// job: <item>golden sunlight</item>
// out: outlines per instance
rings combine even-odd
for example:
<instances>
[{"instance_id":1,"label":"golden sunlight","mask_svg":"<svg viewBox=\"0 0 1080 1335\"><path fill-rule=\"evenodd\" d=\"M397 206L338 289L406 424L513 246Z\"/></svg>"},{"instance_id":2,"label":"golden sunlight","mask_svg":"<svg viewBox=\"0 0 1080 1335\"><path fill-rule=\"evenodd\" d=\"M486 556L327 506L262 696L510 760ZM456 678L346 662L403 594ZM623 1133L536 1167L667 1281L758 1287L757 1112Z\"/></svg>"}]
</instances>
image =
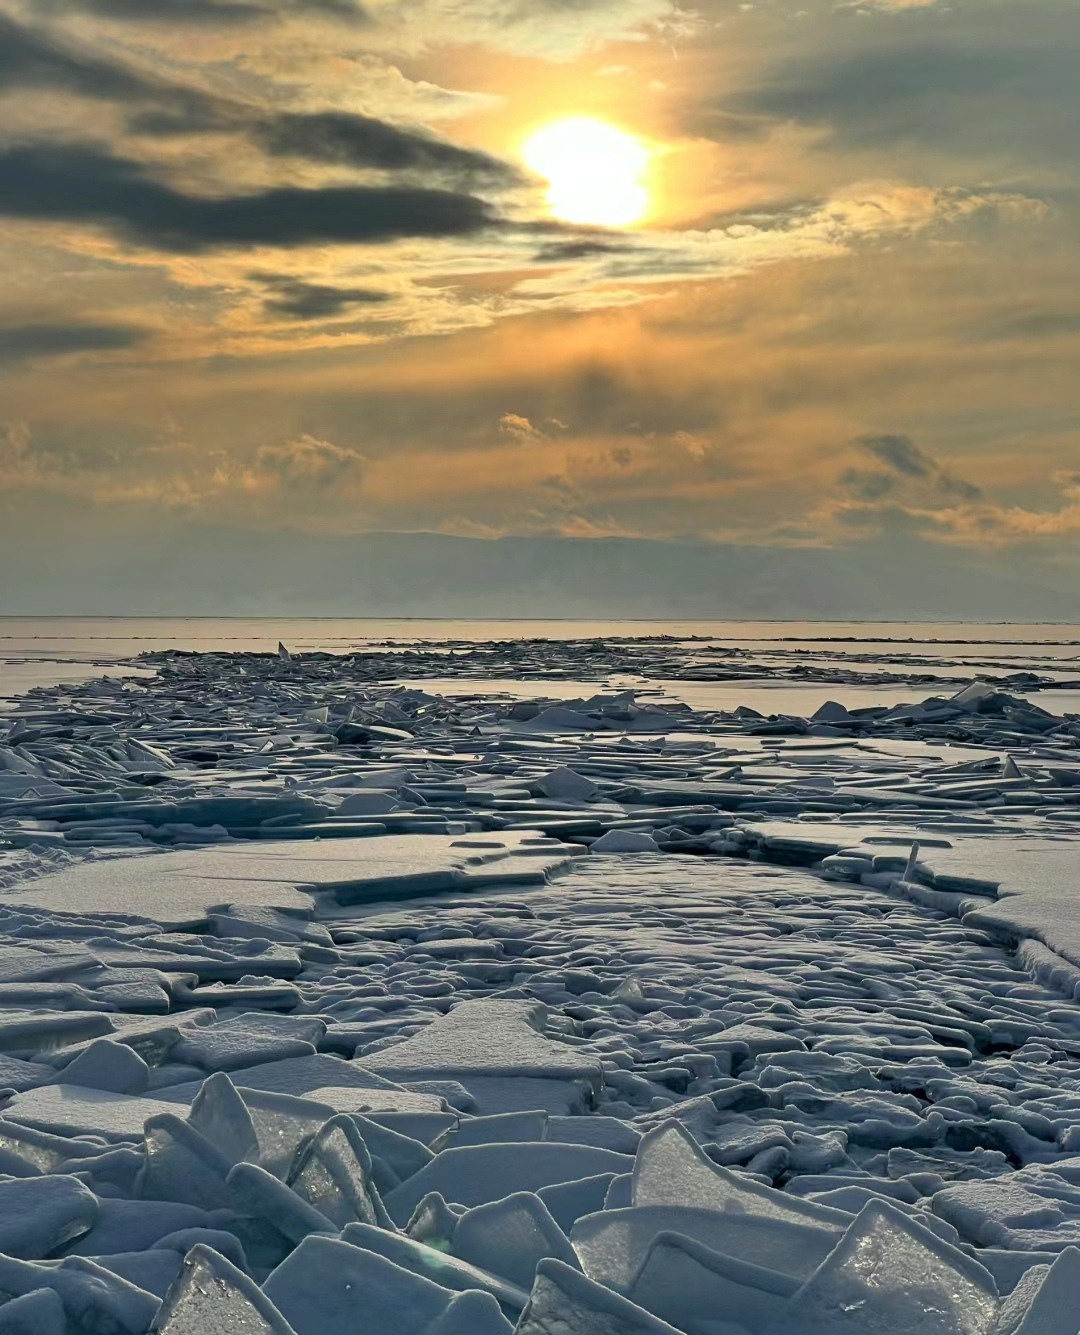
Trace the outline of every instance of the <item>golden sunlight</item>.
<instances>
[{"instance_id":1,"label":"golden sunlight","mask_svg":"<svg viewBox=\"0 0 1080 1335\"><path fill-rule=\"evenodd\" d=\"M523 145L523 157L529 168L548 182L547 198L553 216L567 223L624 228L642 220L650 201L643 177L651 154L644 143L632 135L602 121L584 116L555 121L534 132Z\"/></svg>"}]
</instances>

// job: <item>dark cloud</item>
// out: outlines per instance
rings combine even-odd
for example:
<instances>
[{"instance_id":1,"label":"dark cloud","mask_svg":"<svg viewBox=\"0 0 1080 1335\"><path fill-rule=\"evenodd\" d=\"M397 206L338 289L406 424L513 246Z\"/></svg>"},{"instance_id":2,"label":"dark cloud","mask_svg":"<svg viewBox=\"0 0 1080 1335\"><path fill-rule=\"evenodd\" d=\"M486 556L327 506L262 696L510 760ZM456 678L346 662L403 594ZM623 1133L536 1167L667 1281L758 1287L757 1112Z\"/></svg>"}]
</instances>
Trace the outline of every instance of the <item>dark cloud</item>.
<instances>
[{"instance_id":1,"label":"dark cloud","mask_svg":"<svg viewBox=\"0 0 1080 1335\"><path fill-rule=\"evenodd\" d=\"M389 294L378 290L362 288L347 288L306 282L286 276L257 273L250 275L252 279L269 287L272 293L264 303L268 313L298 320L313 320L341 315L358 305L372 305L383 304L391 299Z\"/></svg>"},{"instance_id":2,"label":"dark cloud","mask_svg":"<svg viewBox=\"0 0 1080 1335\"><path fill-rule=\"evenodd\" d=\"M0 92L35 88L52 89L124 107L131 116L185 125L189 131L218 127L228 104L197 89L156 78L145 72L93 55L38 29L21 25L0 11Z\"/></svg>"},{"instance_id":3,"label":"dark cloud","mask_svg":"<svg viewBox=\"0 0 1080 1335\"><path fill-rule=\"evenodd\" d=\"M1016 154L1044 161L1074 142L1080 127L1080 96L1076 68L1080 53L1080 27L1075 20L1075 6L1055 0L1034 0L1029 4L995 8L993 25L977 20L961 10L906 15L903 30L865 23L859 45L843 32L837 46L825 52L802 52L770 69L758 85L720 106L698 113L698 123L717 140L730 137L731 117L760 117L828 128L828 145L871 150L909 146L982 155ZM719 118L714 133L708 126L709 115Z\"/></svg>"},{"instance_id":4,"label":"dark cloud","mask_svg":"<svg viewBox=\"0 0 1080 1335\"><path fill-rule=\"evenodd\" d=\"M553 243L540 249L535 257L538 262L552 262L573 261L592 257L598 255L623 252L626 247L617 243L593 238L584 238Z\"/></svg>"},{"instance_id":5,"label":"dark cloud","mask_svg":"<svg viewBox=\"0 0 1080 1335\"><path fill-rule=\"evenodd\" d=\"M236 134L248 137L272 158L294 157L337 166L398 172L451 181L511 185L521 182L521 175L511 164L481 151L463 148L417 128L404 128L379 119L355 113L331 112L268 114L261 107L189 95L172 106L161 103L161 99L129 116L129 128L136 134L159 138L201 134Z\"/></svg>"},{"instance_id":6,"label":"dark cloud","mask_svg":"<svg viewBox=\"0 0 1080 1335\"><path fill-rule=\"evenodd\" d=\"M242 24L280 17L291 12L298 12L350 21L364 21L367 16L362 7L351 0L51 0L47 8L56 12L75 8L109 19L134 22L171 23L187 25L210 24Z\"/></svg>"},{"instance_id":7,"label":"dark cloud","mask_svg":"<svg viewBox=\"0 0 1080 1335\"><path fill-rule=\"evenodd\" d=\"M983 493L978 486L951 473L907 436L898 434L860 436L853 443L870 453L876 460L890 470L896 479L906 479L920 484L949 499L972 502L981 499ZM887 473L864 473L859 470L849 470L841 480L863 500L874 500L892 492L894 483Z\"/></svg>"},{"instance_id":8,"label":"dark cloud","mask_svg":"<svg viewBox=\"0 0 1080 1335\"><path fill-rule=\"evenodd\" d=\"M143 342L147 336L145 331L134 326L120 324L60 323L33 323L4 326L0 326L0 363L18 362L85 351L115 351L133 348Z\"/></svg>"},{"instance_id":9,"label":"dark cloud","mask_svg":"<svg viewBox=\"0 0 1080 1335\"><path fill-rule=\"evenodd\" d=\"M891 492L897 483L895 477L887 473L849 468L841 475L840 483L845 490L860 500L869 502L878 501Z\"/></svg>"},{"instance_id":10,"label":"dark cloud","mask_svg":"<svg viewBox=\"0 0 1080 1335\"><path fill-rule=\"evenodd\" d=\"M353 113L289 113L253 123L250 131L258 143L272 156L295 156L314 161L387 170L448 174L461 178L482 177L505 181L518 180L518 174L506 163L485 153L462 148L419 131L403 129L377 119Z\"/></svg>"},{"instance_id":11,"label":"dark cloud","mask_svg":"<svg viewBox=\"0 0 1080 1335\"><path fill-rule=\"evenodd\" d=\"M1032 311L999 320L978 331L978 337L991 340L1033 339L1037 340L1074 337L1080 333L1080 310L1047 311Z\"/></svg>"},{"instance_id":12,"label":"dark cloud","mask_svg":"<svg viewBox=\"0 0 1080 1335\"><path fill-rule=\"evenodd\" d=\"M906 435L861 436L857 443L894 471L913 477L926 477L933 473L937 466L934 460L926 454Z\"/></svg>"},{"instance_id":13,"label":"dark cloud","mask_svg":"<svg viewBox=\"0 0 1080 1335\"><path fill-rule=\"evenodd\" d=\"M125 102L135 99L146 99L160 90L140 76L116 64L96 58L37 30L21 25L0 11L0 89L42 87L57 88L87 97Z\"/></svg>"},{"instance_id":14,"label":"dark cloud","mask_svg":"<svg viewBox=\"0 0 1080 1335\"><path fill-rule=\"evenodd\" d=\"M90 54L37 29L21 25L0 12L0 90L38 87L59 89L96 100L112 102L124 108L131 131L144 136L165 137L204 134L235 134L248 136L272 157L294 157L343 166L415 173L463 182L475 180L510 185L522 180L515 168L492 155L454 145L418 128L403 128L369 116L345 112L270 113L255 104L214 96ZM175 0L177 5L186 6L191 0Z\"/></svg>"},{"instance_id":15,"label":"dark cloud","mask_svg":"<svg viewBox=\"0 0 1080 1335\"><path fill-rule=\"evenodd\" d=\"M102 225L138 242L177 252L196 252L214 249L344 243L372 244L405 237L453 237L477 233L498 223L488 203L468 194L424 188L349 186L314 189L284 187L241 196L199 197L185 194L152 178L142 166L87 145L60 146L36 144L0 150L0 216Z\"/></svg>"}]
</instances>

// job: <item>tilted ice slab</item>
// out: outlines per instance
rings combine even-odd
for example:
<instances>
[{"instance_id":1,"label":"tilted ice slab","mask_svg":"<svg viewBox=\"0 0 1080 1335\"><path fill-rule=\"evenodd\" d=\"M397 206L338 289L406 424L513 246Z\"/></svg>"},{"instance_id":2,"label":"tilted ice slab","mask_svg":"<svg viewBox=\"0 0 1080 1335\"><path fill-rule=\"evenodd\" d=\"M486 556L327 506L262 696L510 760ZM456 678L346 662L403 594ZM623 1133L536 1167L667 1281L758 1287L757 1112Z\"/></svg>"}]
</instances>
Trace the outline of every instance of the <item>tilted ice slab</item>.
<instances>
[{"instance_id":1,"label":"tilted ice slab","mask_svg":"<svg viewBox=\"0 0 1080 1335\"><path fill-rule=\"evenodd\" d=\"M475 888L493 883L542 884L547 876L566 866L576 850L533 831L519 830L495 835L460 837L441 835L386 835L376 840L358 839L261 841L202 850L91 862L23 884L2 901L4 908L26 908L60 914L147 920L173 930L198 926L213 912L235 905L251 905L309 918L315 909L311 891L329 892L340 904Z\"/></svg>"},{"instance_id":2,"label":"tilted ice slab","mask_svg":"<svg viewBox=\"0 0 1080 1335\"><path fill-rule=\"evenodd\" d=\"M922 1335L992 1335L999 1310L994 1279L979 1263L938 1238L890 1204L876 1201L863 1210L844 1238L803 1287L789 1301L787 1308L766 1329L765 1335L893 1335L907 1330Z\"/></svg>"}]
</instances>

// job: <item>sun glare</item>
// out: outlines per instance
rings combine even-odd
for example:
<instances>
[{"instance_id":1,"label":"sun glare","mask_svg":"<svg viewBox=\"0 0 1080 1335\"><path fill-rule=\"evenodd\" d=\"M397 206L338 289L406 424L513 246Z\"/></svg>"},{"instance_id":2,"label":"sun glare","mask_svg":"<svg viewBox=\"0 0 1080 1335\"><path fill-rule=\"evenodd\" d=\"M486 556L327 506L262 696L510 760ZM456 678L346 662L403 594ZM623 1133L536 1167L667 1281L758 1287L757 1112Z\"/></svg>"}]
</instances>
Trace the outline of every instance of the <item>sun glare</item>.
<instances>
[{"instance_id":1,"label":"sun glare","mask_svg":"<svg viewBox=\"0 0 1080 1335\"><path fill-rule=\"evenodd\" d=\"M523 158L530 169L548 182L547 200L553 216L565 222L610 227L627 227L643 219L649 202L644 178L650 155L644 143L632 135L602 121L582 116L553 122L533 133L523 145Z\"/></svg>"}]
</instances>

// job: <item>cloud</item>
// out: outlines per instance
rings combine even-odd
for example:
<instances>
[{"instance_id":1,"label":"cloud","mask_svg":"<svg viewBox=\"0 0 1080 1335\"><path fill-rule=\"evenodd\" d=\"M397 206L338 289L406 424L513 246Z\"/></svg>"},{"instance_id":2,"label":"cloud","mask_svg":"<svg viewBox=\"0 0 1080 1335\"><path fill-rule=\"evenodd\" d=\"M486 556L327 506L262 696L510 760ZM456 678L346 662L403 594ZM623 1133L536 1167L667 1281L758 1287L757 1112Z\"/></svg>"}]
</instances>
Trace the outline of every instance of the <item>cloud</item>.
<instances>
[{"instance_id":1,"label":"cloud","mask_svg":"<svg viewBox=\"0 0 1080 1335\"><path fill-rule=\"evenodd\" d=\"M521 181L521 177L508 163L485 153L460 147L417 130L407 130L371 117L340 112L282 114L263 121L253 120L250 129L256 141L272 156L293 156L345 166L360 166L392 171L415 171L436 175L446 174L458 179L477 178L508 184Z\"/></svg>"},{"instance_id":2,"label":"cloud","mask_svg":"<svg viewBox=\"0 0 1080 1335\"><path fill-rule=\"evenodd\" d=\"M0 364L22 362L80 352L117 351L134 348L146 340L147 331L132 325L115 324L69 323L55 322L0 326Z\"/></svg>"},{"instance_id":3,"label":"cloud","mask_svg":"<svg viewBox=\"0 0 1080 1335\"><path fill-rule=\"evenodd\" d=\"M913 477L926 477L936 469L937 464L908 437L900 435L864 436L856 442L894 471Z\"/></svg>"},{"instance_id":4,"label":"cloud","mask_svg":"<svg viewBox=\"0 0 1080 1335\"><path fill-rule=\"evenodd\" d=\"M418 127L402 127L372 116L342 110L281 112L256 102L212 94L191 85L160 77L156 72L89 53L73 43L16 22L0 10L0 88L53 88L126 108L129 130L138 135L162 138L197 135L244 135L271 157L292 157L339 166L414 173L457 181L477 181L506 186L522 183L522 176L511 164L490 154L452 144Z\"/></svg>"},{"instance_id":5,"label":"cloud","mask_svg":"<svg viewBox=\"0 0 1080 1335\"><path fill-rule=\"evenodd\" d=\"M822 148L863 151L957 153L976 158L1022 158L1024 163L1056 161L1075 139L1080 120L1080 93L1075 75L1080 52L1080 33L1072 0L1032 0L1024 5L1009 6L890 4L879 6L907 12L892 19L847 14L830 47L809 48L774 59L743 89L698 116L698 123L710 134L708 115L759 118L825 130ZM728 137L718 128L715 138Z\"/></svg>"},{"instance_id":6,"label":"cloud","mask_svg":"<svg viewBox=\"0 0 1080 1335\"><path fill-rule=\"evenodd\" d=\"M906 435L886 434L860 437L853 443L868 452L894 474L902 478L917 480L942 496L974 502L982 497L982 491L978 486L949 472ZM856 485L861 484L865 496L867 481L865 475L856 475ZM883 486L879 481L880 495L891 490L891 486ZM870 490L875 486L871 481Z\"/></svg>"},{"instance_id":7,"label":"cloud","mask_svg":"<svg viewBox=\"0 0 1080 1335\"><path fill-rule=\"evenodd\" d=\"M119 101L144 100L161 93L164 86L118 64L87 53L55 37L18 23L8 15L0 11L0 89L46 87L62 89L85 97ZM177 102L184 96L181 89L175 87L172 91Z\"/></svg>"},{"instance_id":8,"label":"cloud","mask_svg":"<svg viewBox=\"0 0 1080 1335\"><path fill-rule=\"evenodd\" d=\"M1058 470L1051 479L1060 503L1040 509L1019 505L1004 505L988 496L982 487L954 474L905 435L882 435L857 438L852 444L885 466L883 472L868 472L855 468L846 469L838 479L844 497L821 508L814 519L824 531L846 531L850 538L862 540L885 533L905 534L937 542L972 548L1004 548L1041 539L1071 537L1080 534L1080 475L1072 470Z\"/></svg>"},{"instance_id":9,"label":"cloud","mask_svg":"<svg viewBox=\"0 0 1080 1335\"><path fill-rule=\"evenodd\" d=\"M140 164L114 156L88 144L60 146L40 144L0 149L0 216L103 226L132 241L186 254L218 249L344 244L374 244L406 237L455 237L473 235L498 225L488 203L467 194L415 187L342 186L319 189L284 187L239 196L203 197L186 194L154 180Z\"/></svg>"},{"instance_id":10,"label":"cloud","mask_svg":"<svg viewBox=\"0 0 1080 1335\"><path fill-rule=\"evenodd\" d=\"M569 60L610 43L640 40L650 30L673 41L688 37L700 22L694 11L681 9L673 0L372 0L369 11L378 26L394 44L420 49L463 41L522 56L558 61Z\"/></svg>"},{"instance_id":11,"label":"cloud","mask_svg":"<svg viewBox=\"0 0 1080 1335\"><path fill-rule=\"evenodd\" d=\"M262 446L256 454L256 467L259 471L276 476L283 484L302 488L325 489L338 485L348 478L360 480L368 461L360 452L308 435L303 435L282 444Z\"/></svg>"},{"instance_id":12,"label":"cloud","mask_svg":"<svg viewBox=\"0 0 1080 1335\"><path fill-rule=\"evenodd\" d=\"M164 23L192 26L203 24L245 24L284 16L292 13L362 22L367 16L362 7L351 0L58 0L50 0L46 7L53 10L67 10L73 7L106 19L142 23Z\"/></svg>"},{"instance_id":13,"label":"cloud","mask_svg":"<svg viewBox=\"0 0 1080 1335\"><path fill-rule=\"evenodd\" d=\"M271 289L272 294L263 305L268 313L302 321L332 318L346 313L356 306L379 305L392 300L392 294L375 289L340 287L303 281L292 277L257 272L249 276L252 280L263 284Z\"/></svg>"}]
</instances>

